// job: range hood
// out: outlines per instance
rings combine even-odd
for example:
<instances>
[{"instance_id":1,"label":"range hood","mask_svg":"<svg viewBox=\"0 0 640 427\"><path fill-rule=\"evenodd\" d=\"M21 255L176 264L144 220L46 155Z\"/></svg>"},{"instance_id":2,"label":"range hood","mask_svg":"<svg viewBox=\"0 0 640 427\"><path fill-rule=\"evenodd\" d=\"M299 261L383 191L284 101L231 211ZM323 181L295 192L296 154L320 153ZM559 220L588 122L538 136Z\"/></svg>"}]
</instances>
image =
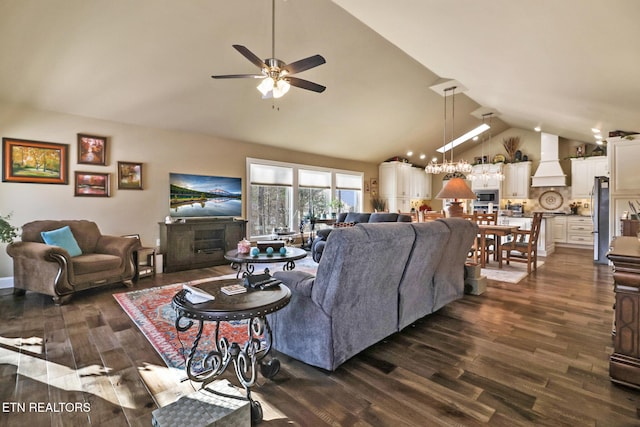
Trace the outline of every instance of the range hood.
<instances>
[{"instance_id":1,"label":"range hood","mask_svg":"<svg viewBox=\"0 0 640 427\"><path fill-rule=\"evenodd\" d=\"M566 175L563 171L559 161L558 149L559 139L557 135L541 133L541 158L540 163L532 179L532 187L553 187L566 186Z\"/></svg>"}]
</instances>

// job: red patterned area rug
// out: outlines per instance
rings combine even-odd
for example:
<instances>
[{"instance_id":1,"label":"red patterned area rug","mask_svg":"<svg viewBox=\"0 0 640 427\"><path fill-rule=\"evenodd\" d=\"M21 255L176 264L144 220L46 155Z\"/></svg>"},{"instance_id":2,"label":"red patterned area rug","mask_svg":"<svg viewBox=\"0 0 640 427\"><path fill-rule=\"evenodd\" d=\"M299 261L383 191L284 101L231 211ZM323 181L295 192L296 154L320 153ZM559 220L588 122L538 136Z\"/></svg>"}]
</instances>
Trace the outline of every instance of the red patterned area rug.
<instances>
[{"instance_id":1,"label":"red patterned area rug","mask_svg":"<svg viewBox=\"0 0 640 427\"><path fill-rule=\"evenodd\" d=\"M236 277L236 274L196 280L187 282L123 293L119 293L112 295L136 325L140 329L169 368L184 370L185 362L197 332L197 324L185 332L177 333L175 326L176 313L171 305L172 297L182 289L183 284L196 285L209 281ZM247 336L248 327L246 320L222 322L220 326L220 335L226 337L229 341L244 342ZM210 350L214 348L215 322L206 322L200 343L198 348ZM310 259L304 259L296 263L296 268L313 274L317 265ZM277 264L270 267L272 272L281 270L281 265Z\"/></svg>"}]
</instances>

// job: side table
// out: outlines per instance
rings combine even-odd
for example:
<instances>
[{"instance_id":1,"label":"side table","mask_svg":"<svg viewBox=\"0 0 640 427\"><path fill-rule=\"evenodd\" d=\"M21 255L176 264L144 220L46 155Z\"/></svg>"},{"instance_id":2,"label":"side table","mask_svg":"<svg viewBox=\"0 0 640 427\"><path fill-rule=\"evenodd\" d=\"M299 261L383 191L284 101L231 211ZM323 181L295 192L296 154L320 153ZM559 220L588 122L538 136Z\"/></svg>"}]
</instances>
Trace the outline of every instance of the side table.
<instances>
[{"instance_id":1,"label":"side table","mask_svg":"<svg viewBox=\"0 0 640 427\"><path fill-rule=\"evenodd\" d=\"M156 275L155 256L156 253L155 248L145 247L140 247L134 250L134 260L136 271L134 278L136 281L142 278Z\"/></svg>"},{"instance_id":2,"label":"side table","mask_svg":"<svg viewBox=\"0 0 640 427\"><path fill-rule=\"evenodd\" d=\"M277 252L271 255L264 253L260 253L256 256L248 254L239 254L236 249L228 251L224 256L226 260L231 261L231 268L237 271L236 278L254 274L254 264L263 264L284 263L283 268L286 272L295 268L295 261L305 258L307 254L306 250L288 246L286 249L286 254L282 255Z\"/></svg>"},{"instance_id":3,"label":"side table","mask_svg":"<svg viewBox=\"0 0 640 427\"><path fill-rule=\"evenodd\" d=\"M251 414L253 423L259 423L262 419L262 406L251 398L251 387L256 383L258 363L262 375L267 378L272 378L278 373L280 365L276 357L266 362L262 362L270 351L272 343L272 334L266 315L278 311L287 305L291 298L291 291L283 284L263 290L248 290L244 293L227 295L221 291L221 287L243 283L240 279L223 279L199 284L198 288L214 296L214 300L196 304L190 303L186 298L187 291L181 290L173 297L172 305L176 312L175 328L179 332L186 332L197 323L197 333L186 361L186 373L190 380L202 383L203 388L225 372L228 366L232 363L238 380L245 389L247 398L251 403ZM245 343L229 342L225 336L221 336L220 322L248 319L247 337ZM197 353L205 322L215 322L215 348ZM262 346L260 336L266 342Z\"/></svg>"}]
</instances>

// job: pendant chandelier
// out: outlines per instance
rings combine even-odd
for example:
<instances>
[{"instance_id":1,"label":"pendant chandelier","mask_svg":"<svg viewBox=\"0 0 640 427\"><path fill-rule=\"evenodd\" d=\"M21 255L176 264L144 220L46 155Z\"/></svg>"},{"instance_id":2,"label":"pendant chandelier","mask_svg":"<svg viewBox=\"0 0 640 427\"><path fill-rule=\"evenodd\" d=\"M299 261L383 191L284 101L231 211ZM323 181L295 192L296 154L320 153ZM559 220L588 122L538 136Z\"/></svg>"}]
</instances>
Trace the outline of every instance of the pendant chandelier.
<instances>
[{"instance_id":1,"label":"pendant chandelier","mask_svg":"<svg viewBox=\"0 0 640 427\"><path fill-rule=\"evenodd\" d=\"M447 98L450 92L452 103L451 136L453 141L454 130L455 108L455 94L456 86L452 86L444 89L444 120L443 139L444 143L442 151L443 155L443 159L442 163L437 163L437 159L434 158L425 168L425 172L428 174L439 174L443 173L450 174L457 173L466 174L472 172L472 166L464 160L460 160L454 163L453 156L454 145L452 140L447 146ZM450 148L450 160L447 162L446 155L447 148Z\"/></svg>"},{"instance_id":2,"label":"pendant chandelier","mask_svg":"<svg viewBox=\"0 0 640 427\"><path fill-rule=\"evenodd\" d=\"M501 172L501 168L492 167L485 161L484 148L485 139L483 139L482 146L481 165L473 168L473 173L468 175L468 179L472 181L479 181L485 183L493 180L502 181L505 179L505 175ZM483 125L487 116L489 121L489 133L488 137L489 143L489 147L491 147L492 136L491 131L491 120L494 113L487 113L482 115Z\"/></svg>"}]
</instances>

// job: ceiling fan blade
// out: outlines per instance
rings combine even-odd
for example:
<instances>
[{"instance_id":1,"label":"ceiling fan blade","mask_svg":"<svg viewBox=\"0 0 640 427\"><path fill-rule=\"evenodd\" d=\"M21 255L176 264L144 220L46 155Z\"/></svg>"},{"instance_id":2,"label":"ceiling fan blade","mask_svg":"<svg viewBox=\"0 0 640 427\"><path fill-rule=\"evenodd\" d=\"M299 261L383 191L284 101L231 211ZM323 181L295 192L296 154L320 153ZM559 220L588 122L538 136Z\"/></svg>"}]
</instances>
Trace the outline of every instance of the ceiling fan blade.
<instances>
[{"instance_id":1,"label":"ceiling fan blade","mask_svg":"<svg viewBox=\"0 0 640 427\"><path fill-rule=\"evenodd\" d=\"M303 71L307 70L326 63L325 58L320 55L313 55L313 56L291 63L282 68L282 69L287 71L288 74L292 74L299 73Z\"/></svg>"},{"instance_id":2,"label":"ceiling fan blade","mask_svg":"<svg viewBox=\"0 0 640 427\"><path fill-rule=\"evenodd\" d=\"M265 76L261 74L237 74L233 75L212 75L211 77L215 79L223 79L242 78L253 78L257 79L260 78L264 78Z\"/></svg>"},{"instance_id":3,"label":"ceiling fan blade","mask_svg":"<svg viewBox=\"0 0 640 427\"><path fill-rule=\"evenodd\" d=\"M306 80L294 77L286 77L285 79L292 85L303 89L310 90L315 92L322 93L326 88L326 87Z\"/></svg>"},{"instance_id":4,"label":"ceiling fan blade","mask_svg":"<svg viewBox=\"0 0 640 427\"><path fill-rule=\"evenodd\" d=\"M264 68L268 68L268 67L264 62L264 61L254 54L247 48L245 46L239 45L233 45L233 47L251 62L257 66L262 69Z\"/></svg>"}]
</instances>

